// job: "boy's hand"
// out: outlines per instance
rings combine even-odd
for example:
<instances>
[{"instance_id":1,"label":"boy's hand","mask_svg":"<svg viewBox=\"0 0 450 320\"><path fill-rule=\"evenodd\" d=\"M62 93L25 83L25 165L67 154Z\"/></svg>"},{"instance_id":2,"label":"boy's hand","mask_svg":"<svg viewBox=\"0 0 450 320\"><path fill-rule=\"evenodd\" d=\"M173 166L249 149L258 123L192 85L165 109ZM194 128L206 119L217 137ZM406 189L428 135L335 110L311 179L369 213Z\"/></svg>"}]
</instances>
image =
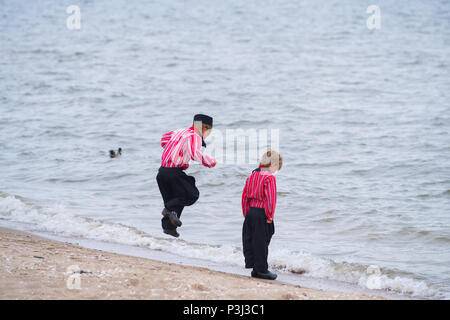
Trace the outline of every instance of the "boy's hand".
<instances>
[{"instance_id":1,"label":"boy's hand","mask_svg":"<svg viewBox=\"0 0 450 320\"><path fill-rule=\"evenodd\" d=\"M272 220L267 219L266 222L270 224L271 223L274 221Z\"/></svg>"},{"instance_id":2,"label":"boy's hand","mask_svg":"<svg viewBox=\"0 0 450 320\"><path fill-rule=\"evenodd\" d=\"M216 166L217 162L217 160L216 159L212 159L212 163L211 168Z\"/></svg>"}]
</instances>

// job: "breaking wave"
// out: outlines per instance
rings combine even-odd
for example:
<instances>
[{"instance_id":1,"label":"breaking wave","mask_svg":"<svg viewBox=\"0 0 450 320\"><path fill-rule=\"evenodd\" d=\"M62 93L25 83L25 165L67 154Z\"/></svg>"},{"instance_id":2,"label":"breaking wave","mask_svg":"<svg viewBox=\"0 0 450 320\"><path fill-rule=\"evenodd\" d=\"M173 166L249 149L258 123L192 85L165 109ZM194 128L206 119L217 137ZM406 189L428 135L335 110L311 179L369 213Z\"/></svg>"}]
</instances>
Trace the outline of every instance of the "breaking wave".
<instances>
[{"instance_id":1,"label":"breaking wave","mask_svg":"<svg viewBox=\"0 0 450 320\"><path fill-rule=\"evenodd\" d=\"M159 250L186 257L207 260L215 262L238 265L242 264L242 253L241 248L233 245L213 245L193 243L178 239L173 239L153 236L136 228L122 224L103 221L79 216L74 212L60 205L41 207L31 204L19 197L0 194L0 219L30 225L31 231L40 232L45 232L62 236L88 239L148 248L154 250ZM344 262L338 263L332 260L315 256L307 252L273 248L270 253L269 263L272 268L306 276L343 281L358 285L364 288L385 290L414 297L446 298L446 294L422 280L409 276L401 275L391 270L376 269L376 267ZM370 272L371 268L378 271Z\"/></svg>"}]
</instances>

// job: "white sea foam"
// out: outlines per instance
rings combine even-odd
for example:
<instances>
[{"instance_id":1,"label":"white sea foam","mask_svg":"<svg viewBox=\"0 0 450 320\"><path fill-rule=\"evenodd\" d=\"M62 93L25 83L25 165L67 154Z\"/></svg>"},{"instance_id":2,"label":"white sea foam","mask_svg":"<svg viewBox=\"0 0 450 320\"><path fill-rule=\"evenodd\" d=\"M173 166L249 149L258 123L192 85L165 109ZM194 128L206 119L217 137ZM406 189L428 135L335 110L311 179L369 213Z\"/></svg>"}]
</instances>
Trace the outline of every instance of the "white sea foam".
<instances>
[{"instance_id":1,"label":"white sea foam","mask_svg":"<svg viewBox=\"0 0 450 320\"><path fill-rule=\"evenodd\" d=\"M398 276L390 277L380 271L381 274L371 275L369 271L369 266L352 263L337 263L331 260L318 257L306 252L294 252L284 249L272 250L270 262L272 266L295 273L301 273L307 276L337 280L343 281L359 285L362 287L370 289L379 289L415 297L437 297L439 294L438 290L428 285L425 281L403 276Z\"/></svg>"},{"instance_id":2,"label":"white sea foam","mask_svg":"<svg viewBox=\"0 0 450 320\"><path fill-rule=\"evenodd\" d=\"M101 221L80 216L60 205L44 208L39 207L29 204L14 196L0 197L0 217L6 220L28 224L32 226L30 230L51 233L63 236L83 238L95 240L149 248L155 250L160 250L186 257L208 260L215 262L238 265L242 263L242 253L241 248L231 245L212 245L191 243L178 239L170 239L152 236L132 227L121 224ZM270 252L269 265L275 269L289 271L295 273L301 273L306 276L344 281L372 289L380 289L413 296L426 297L441 297L437 289L432 288L424 281L402 276L389 277L381 272L375 277L367 272L367 267L362 265L336 262L315 256L307 252L294 252L287 249L272 248Z\"/></svg>"}]
</instances>

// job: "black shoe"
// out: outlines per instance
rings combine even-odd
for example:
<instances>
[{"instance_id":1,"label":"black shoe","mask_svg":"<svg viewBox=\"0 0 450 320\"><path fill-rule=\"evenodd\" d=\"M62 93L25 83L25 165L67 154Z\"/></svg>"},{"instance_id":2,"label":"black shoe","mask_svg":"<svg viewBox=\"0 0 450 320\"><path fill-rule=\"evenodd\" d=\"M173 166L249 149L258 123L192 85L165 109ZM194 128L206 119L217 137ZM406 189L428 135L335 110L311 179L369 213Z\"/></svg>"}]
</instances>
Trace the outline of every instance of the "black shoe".
<instances>
[{"instance_id":1,"label":"black shoe","mask_svg":"<svg viewBox=\"0 0 450 320\"><path fill-rule=\"evenodd\" d=\"M162 212L162 215L169 218L170 222L177 227L180 227L182 224L181 220L178 217L176 212L174 211L170 211L165 208L164 208Z\"/></svg>"},{"instance_id":2,"label":"black shoe","mask_svg":"<svg viewBox=\"0 0 450 320\"><path fill-rule=\"evenodd\" d=\"M258 272L254 270L251 272L251 276L257 278L270 280L274 280L277 278L277 274L271 272L267 270L265 273Z\"/></svg>"},{"instance_id":3,"label":"black shoe","mask_svg":"<svg viewBox=\"0 0 450 320\"><path fill-rule=\"evenodd\" d=\"M164 233L172 236L177 238L178 236L179 238L179 233L175 230L177 229L163 229L163 231Z\"/></svg>"}]
</instances>

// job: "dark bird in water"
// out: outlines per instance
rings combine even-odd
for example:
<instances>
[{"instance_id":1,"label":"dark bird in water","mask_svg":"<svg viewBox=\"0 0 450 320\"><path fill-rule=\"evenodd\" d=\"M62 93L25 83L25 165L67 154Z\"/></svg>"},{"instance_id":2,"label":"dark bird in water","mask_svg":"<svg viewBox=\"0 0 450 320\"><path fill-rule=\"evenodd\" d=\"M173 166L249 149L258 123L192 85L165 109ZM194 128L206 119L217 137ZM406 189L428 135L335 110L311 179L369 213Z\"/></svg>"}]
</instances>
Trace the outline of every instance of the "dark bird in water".
<instances>
[{"instance_id":1,"label":"dark bird in water","mask_svg":"<svg viewBox=\"0 0 450 320\"><path fill-rule=\"evenodd\" d=\"M117 151L117 152L113 150L110 150L109 152L110 158L115 158L121 156L122 152L122 148L119 147Z\"/></svg>"}]
</instances>

